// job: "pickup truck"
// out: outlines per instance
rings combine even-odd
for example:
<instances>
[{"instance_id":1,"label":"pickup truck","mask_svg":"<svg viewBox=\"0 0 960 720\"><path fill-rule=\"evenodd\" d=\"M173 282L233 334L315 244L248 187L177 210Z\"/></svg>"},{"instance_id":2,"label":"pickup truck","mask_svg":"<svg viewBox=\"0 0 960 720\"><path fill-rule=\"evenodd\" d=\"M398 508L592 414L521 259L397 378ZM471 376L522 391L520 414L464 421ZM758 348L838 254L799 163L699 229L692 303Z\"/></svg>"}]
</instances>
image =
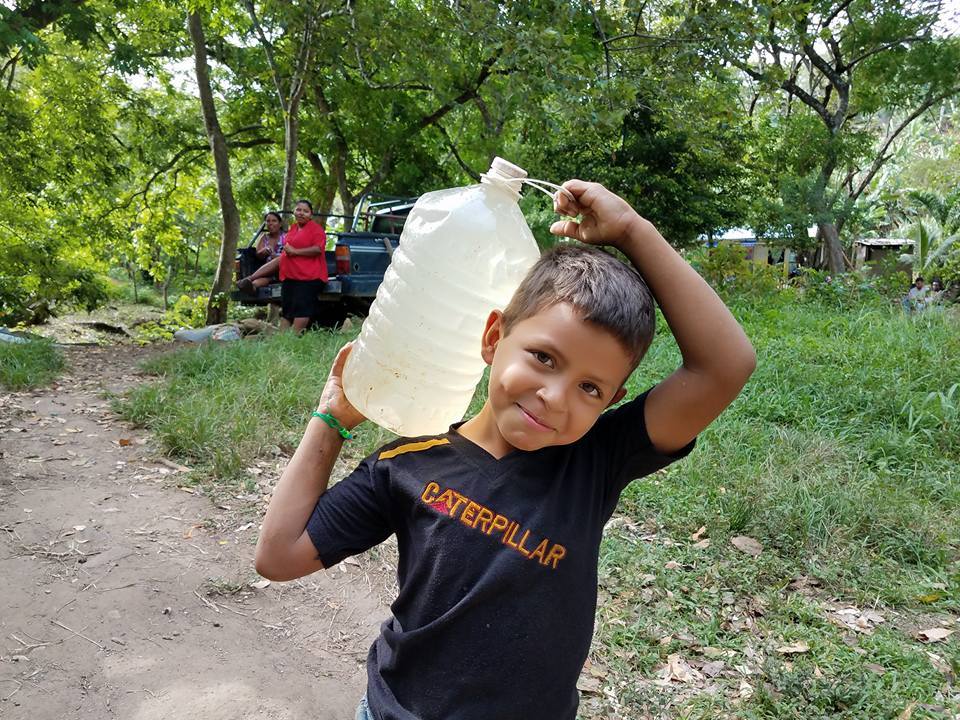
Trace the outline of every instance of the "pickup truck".
<instances>
[{"instance_id":1,"label":"pickup truck","mask_svg":"<svg viewBox=\"0 0 960 720\"><path fill-rule=\"evenodd\" d=\"M327 236L335 241L334 249L325 251L329 279L318 297L320 301L318 315L314 320L317 324L329 326L342 322L348 314L365 315L369 309L394 251L398 247L401 233L406 218L417 198L393 198L363 197L353 217L314 214L314 220L325 226L340 219L351 229L342 231L327 230ZM281 283L277 282L258 289L255 294L234 290L230 298L246 306L280 302ZM238 251L235 267L236 280L253 273L261 263L256 256L255 244L264 228L262 224L257 228L248 246ZM280 215L293 216L288 212Z\"/></svg>"}]
</instances>

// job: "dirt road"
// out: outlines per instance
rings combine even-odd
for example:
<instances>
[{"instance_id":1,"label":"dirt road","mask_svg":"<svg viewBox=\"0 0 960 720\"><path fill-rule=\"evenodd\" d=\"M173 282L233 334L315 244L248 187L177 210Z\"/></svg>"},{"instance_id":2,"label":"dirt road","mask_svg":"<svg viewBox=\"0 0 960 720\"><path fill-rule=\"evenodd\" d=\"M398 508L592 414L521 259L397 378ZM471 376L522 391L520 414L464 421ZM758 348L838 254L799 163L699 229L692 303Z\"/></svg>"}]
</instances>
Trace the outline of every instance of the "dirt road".
<instances>
[{"instance_id":1,"label":"dirt road","mask_svg":"<svg viewBox=\"0 0 960 720\"><path fill-rule=\"evenodd\" d=\"M0 718L115 718L141 720L192 716L213 720L248 718L343 720L351 718L365 683L363 664L368 646L387 612L390 578L385 565L372 556L293 583L258 585L251 561L259 520L258 495L207 499L194 488L181 488L183 473L160 457L144 435L115 418L104 395L147 380L136 367L149 350L122 347L69 349L69 369L56 387L0 397Z\"/></svg>"}]
</instances>

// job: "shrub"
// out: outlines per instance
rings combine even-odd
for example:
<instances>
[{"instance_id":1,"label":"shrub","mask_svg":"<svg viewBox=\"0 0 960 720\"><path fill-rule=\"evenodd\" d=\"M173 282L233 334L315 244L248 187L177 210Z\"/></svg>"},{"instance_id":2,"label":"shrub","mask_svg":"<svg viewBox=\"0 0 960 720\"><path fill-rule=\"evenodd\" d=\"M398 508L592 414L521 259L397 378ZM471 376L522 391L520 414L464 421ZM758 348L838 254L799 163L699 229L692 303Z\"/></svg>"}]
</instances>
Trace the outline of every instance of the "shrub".
<instances>
[{"instance_id":1,"label":"shrub","mask_svg":"<svg viewBox=\"0 0 960 720\"><path fill-rule=\"evenodd\" d=\"M752 261L746 258L746 248L736 243L723 242L715 247L698 249L688 253L688 260L717 292L726 298L738 297L741 301L749 304L759 299L766 299L775 294L779 286L779 271L778 267Z\"/></svg>"},{"instance_id":2,"label":"shrub","mask_svg":"<svg viewBox=\"0 0 960 720\"><path fill-rule=\"evenodd\" d=\"M171 340L177 329L203 327L206 323L206 310L207 298L202 295L192 297L182 294L161 319L140 325L137 330L137 338L142 342L161 340Z\"/></svg>"}]
</instances>

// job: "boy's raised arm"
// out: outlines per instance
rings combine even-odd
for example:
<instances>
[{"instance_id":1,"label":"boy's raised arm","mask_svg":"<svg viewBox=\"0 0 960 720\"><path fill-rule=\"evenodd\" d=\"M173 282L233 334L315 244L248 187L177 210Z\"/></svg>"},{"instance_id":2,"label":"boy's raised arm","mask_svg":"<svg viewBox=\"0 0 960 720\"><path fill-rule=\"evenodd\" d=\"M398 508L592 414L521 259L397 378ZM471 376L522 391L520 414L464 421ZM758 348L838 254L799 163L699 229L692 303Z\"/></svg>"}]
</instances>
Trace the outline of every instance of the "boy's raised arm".
<instances>
[{"instance_id":1,"label":"boy's raised arm","mask_svg":"<svg viewBox=\"0 0 960 720\"><path fill-rule=\"evenodd\" d=\"M755 351L739 324L710 286L666 241L652 224L636 213L628 203L599 184L572 180L562 186L572 194L557 194L556 209L567 216L582 216L580 222L559 221L550 228L553 233L574 238L586 243L615 246L628 257L651 289L681 350L683 364L651 391L646 401L645 418L649 437L659 451L669 453L681 449L714 420L737 396L756 366Z\"/></svg>"},{"instance_id":2,"label":"boy's raised arm","mask_svg":"<svg viewBox=\"0 0 960 720\"><path fill-rule=\"evenodd\" d=\"M312 417L297 449L278 482L263 521L255 553L255 566L258 573L265 578L279 581L295 579L323 568L315 547L305 528L320 495L326 491L331 471L344 441L338 433L317 417ZM339 352L333 364L319 404L320 410L332 414L349 430L365 419L348 402L342 392L341 377L344 365L352 344L347 344Z\"/></svg>"}]
</instances>

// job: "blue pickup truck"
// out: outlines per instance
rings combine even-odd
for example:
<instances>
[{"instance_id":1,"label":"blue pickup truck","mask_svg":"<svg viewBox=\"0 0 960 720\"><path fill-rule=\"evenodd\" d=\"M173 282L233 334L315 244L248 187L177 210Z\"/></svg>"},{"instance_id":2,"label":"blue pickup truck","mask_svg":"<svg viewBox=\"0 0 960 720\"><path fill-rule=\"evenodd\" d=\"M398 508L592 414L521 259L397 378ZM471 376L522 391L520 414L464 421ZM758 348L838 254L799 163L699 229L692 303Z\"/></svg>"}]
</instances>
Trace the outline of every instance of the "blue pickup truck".
<instances>
[{"instance_id":1,"label":"blue pickup truck","mask_svg":"<svg viewBox=\"0 0 960 720\"><path fill-rule=\"evenodd\" d=\"M354 217L330 215L315 215L313 220L328 226L331 220L344 222L350 229L342 231L327 230L327 236L335 241L334 249L325 251L329 279L319 296L319 310L315 322L324 325L332 325L343 321L348 314L366 315L379 287L394 251L398 246L403 225L417 198L387 198L365 197L359 202ZM237 290L230 295L232 299L246 306L279 303L281 284L276 282L249 293ZM235 267L236 280L248 276L261 264L256 256L255 245L265 226L261 225L254 234L248 246L238 251Z\"/></svg>"}]
</instances>

